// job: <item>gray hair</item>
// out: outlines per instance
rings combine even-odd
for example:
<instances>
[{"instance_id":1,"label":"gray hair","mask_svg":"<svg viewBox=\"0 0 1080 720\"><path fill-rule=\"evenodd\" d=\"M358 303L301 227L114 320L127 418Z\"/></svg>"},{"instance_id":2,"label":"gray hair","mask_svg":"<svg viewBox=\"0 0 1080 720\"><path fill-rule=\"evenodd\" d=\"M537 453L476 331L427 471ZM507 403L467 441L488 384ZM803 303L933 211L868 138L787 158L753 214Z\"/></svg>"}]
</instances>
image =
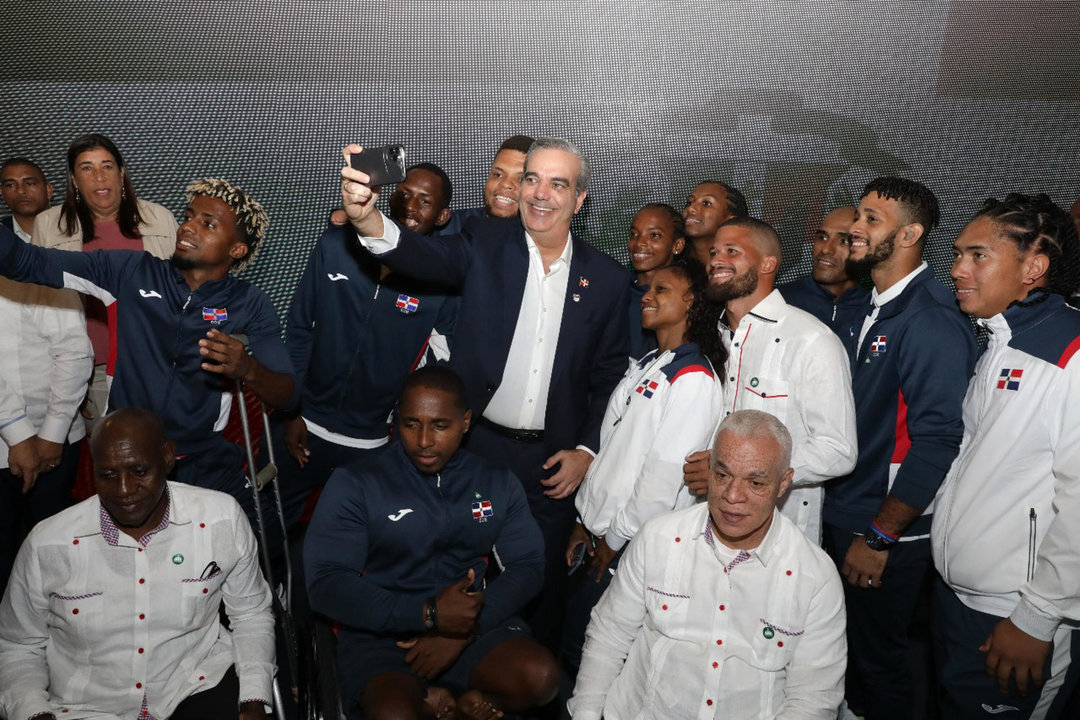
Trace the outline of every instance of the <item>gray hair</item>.
<instances>
[{"instance_id":1,"label":"gray hair","mask_svg":"<svg viewBox=\"0 0 1080 720\"><path fill-rule=\"evenodd\" d=\"M591 164L588 158L584 156L579 148L571 142L562 138L548 137L539 137L531 145L526 155L525 168L527 169L534 153L543 149L553 149L565 151L577 157L580 162L580 169L575 187L575 194L580 194L588 191L591 175Z\"/></svg>"},{"instance_id":2,"label":"gray hair","mask_svg":"<svg viewBox=\"0 0 1080 720\"><path fill-rule=\"evenodd\" d=\"M773 415L759 410L743 409L734 412L726 417L720 425L717 432L717 438L721 432L727 431L736 436L745 438L758 437L772 437L780 447L779 465L783 472L790 466L792 447L792 439L789 431L781 421Z\"/></svg>"}]
</instances>

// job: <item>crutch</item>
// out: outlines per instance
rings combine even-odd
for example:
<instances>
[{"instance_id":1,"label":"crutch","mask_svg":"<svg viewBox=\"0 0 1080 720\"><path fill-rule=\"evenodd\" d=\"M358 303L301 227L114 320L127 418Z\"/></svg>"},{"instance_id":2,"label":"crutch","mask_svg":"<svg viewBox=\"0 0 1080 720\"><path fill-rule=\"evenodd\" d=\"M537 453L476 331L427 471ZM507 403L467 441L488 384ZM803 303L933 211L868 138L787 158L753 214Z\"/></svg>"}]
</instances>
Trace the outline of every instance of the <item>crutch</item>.
<instances>
[{"instance_id":1,"label":"crutch","mask_svg":"<svg viewBox=\"0 0 1080 720\"><path fill-rule=\"evenodd\" d=\"M252 491L260 542L260 557L264 575L271 588L276 619L284 637L287 657L293 685L291 689L294 701L298 698L297 645L295 627L290 614L292 603L292 569L277 470L271 439L269 419L265 404L260 401L264 433L264 442L270 462L261 470L257 470L243 381L236 379L237 398L247 460L248 480ZM272 487L275 507L282 534L282 549L285 568L284 592L279 596L274 587L267 532L259 493L268 485ZM284 704L277 676L275 676L273 686L275 708L278 716L283 717ZM237 339L248 349L247 337L243 335L232 335Z\"/></svg>"}]
</instances>

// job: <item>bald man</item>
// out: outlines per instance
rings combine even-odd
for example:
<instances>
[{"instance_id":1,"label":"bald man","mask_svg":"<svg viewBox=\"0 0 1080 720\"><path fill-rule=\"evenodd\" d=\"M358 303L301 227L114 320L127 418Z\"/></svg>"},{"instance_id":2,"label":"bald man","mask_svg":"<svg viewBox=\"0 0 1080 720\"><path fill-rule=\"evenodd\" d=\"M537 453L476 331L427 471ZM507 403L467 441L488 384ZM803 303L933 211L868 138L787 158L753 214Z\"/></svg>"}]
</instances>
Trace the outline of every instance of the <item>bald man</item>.
<instances>
[{"instance_id":1,"label":"bald man","mask_svg":"<svg viewBox=\"0 0 1080 720\"><path fill-rule=\"evenodd\" d=\"M742 409L762 410L778 417L789 430L793 438L792 465L794 473L791 491L781 501L780 508L812 541L820 543L823 482L850 472L856 461L855 420L849 365L843 345L828 327L808 313L788 305L773 285L781 262L781 245L774 228L755 218L742 217L726 220L717 230L710 253L708 299L724 305L724 315L718 328L729 355L721 377L724 384L723 417ZM704 450L688 455L683 477L693 494L707 494L709 451Z\"/></svg>"},{"instance_id":2,"label":"bald man","mask_svg":"<svg viewBox=\"0 0 1080 720\"><path fill-rule=\"evenodd\" d=\"M836 333L850 355L854 355L854 349L869 302L869 291L861 287L845 266L850 250L851 239L849 231L856 212L854 206L842 206L833 210L824 217L819 228L810 235L812 271L810 275L786 284L778 288L787 303L812 314Z\"/></svg>"},{"instance_id":3,"label":"bald man","mask_svg":"<svg viewBox=\"0 0 1080 720\"><path fill-rule=\"evenodd\" d=\"M103 418L91 440L97 495L38 524L20 550L0 611L0 715L13 720L66 717L148 717L184 720L253 720L266 717L274 671L274 630L270 591L258 566L255 539L247 519L234 498L221 492L165 481L174 463L174 444L166 439L161 419L147 411L126 407ZM223 602L231 629L222 627L219 610Z\"/></svg>"}]
</instances>

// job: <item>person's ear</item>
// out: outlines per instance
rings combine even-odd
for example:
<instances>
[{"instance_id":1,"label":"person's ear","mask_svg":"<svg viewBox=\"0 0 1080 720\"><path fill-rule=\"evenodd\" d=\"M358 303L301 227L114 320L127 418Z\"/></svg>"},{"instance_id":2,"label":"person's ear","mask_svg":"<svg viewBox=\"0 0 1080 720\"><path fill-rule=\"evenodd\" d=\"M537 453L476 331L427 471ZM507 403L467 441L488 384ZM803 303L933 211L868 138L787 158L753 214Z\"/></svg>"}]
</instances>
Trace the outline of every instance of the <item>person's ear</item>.
<instances>
[{"instance_id":1,"label":"person's ear","mask_svg":"<svg viewBox=\"0 0 1080 720\"><path fill-rule=\"evenodd\" d=\"M759 265L758 272L761 274L775 274L779 267L779 258L773 255L764 255Z\"/></svg>"},{"instance_id":2,"label":"person's ear","mask_svg":"<svg viewBox=\"0 0 1080 720\"><path fill-rule=\"evenodd\" d=\"M672 255L678 255L684 251L685 247L685 237L680 237L675 240L672 246Z\"/></svg>"},{"instance_id":3,"label":"person's ear","mask_svg":"<svg viewBox=\"0 0 1080 720\"><path fill-rule=\"evenodd\" d=\"M1047 255L1040 253L1032 253L1025 259L1023 267L1023 281L1025 285L1033 285L1045 278L1048 272L1050 262Z\"/></svg>"},{"instance_id":4,"label":"person's ear","mask_svg":"<svg viewBox=\"0 0 1080 720\"><path fill-rule=\"evenodd\" d=\"M471 418L472 420L471 410L467 410L464 415L464 431L467 433L471 425Z\"/></svg>"},{"instance_id":5,"label":"person's ear","mask_svg":"<svg viewBox=\"0 0 1080 720\"><path fill-rule=\"evenodd\" d=\"M587 191L583 191L577 195L576 203L574 211L575 216L579 212L584 202L587 195Z\"/></svg>"},{"instance_id":6,"label":"person's ear","mask_svg":"<svg viewBox=\"0 0 1080 720\"><path fill-rule=\"evenodd\" d=\"M788 467L781 480L778 496L778 499L785 496L785 495L789 489L793 479L793 468Z\"/></svg>"},{"instance_id":7,"label":"person's ear","mask_svg":"<svg viewBox=\"0 0 1080 720\"><path fill-rule=\"evenodd\" d=\"M438 215L435 222L436 227L441 227L446 225L449 221L452 215L452 212L450 208L443 208Z\"/></svg>"},{"instance_id":8,"label":"person's ear","mask_svg":"<svg viewBox=\"0 0 1080 720\"><path fill-rule=\"evenodd\" d=\"M166 475L170 474L175 464L175 443L170 440L165 442L163 449L163 458Z\"/></svg>"},{"instance_id":9,"label":"person's ear","mask_svg":"<svg viewBox=\"0 0 1080 720\"><path fill-rule=\"evenodd\" d=\"M234 261L241 260L249 254L250 248L247 244L242 241L236 241L230 249L229 254Z\"/></svg>"},{"instance_id":10,"label":"person's ear","mask_svg":"<svg viewBox=\"0 0 1080 720\"><path fill-rule=\"evenodd\" d=\"M50 183L46 183L46 188L47 202L51 202L54 192L54 186Z\"/></svg>"},{"instance_id":11,"label":"person's ear","mask_svg":"<svg viewBox=\"0 0 1080 720\"><path fill-rule=\"evenodd\" d=\"M902 247L909 248L918 244L924 235L925 229L921 223L915 222L906 224L899 236L900 244Z\"/></svg>"}]
</instances>

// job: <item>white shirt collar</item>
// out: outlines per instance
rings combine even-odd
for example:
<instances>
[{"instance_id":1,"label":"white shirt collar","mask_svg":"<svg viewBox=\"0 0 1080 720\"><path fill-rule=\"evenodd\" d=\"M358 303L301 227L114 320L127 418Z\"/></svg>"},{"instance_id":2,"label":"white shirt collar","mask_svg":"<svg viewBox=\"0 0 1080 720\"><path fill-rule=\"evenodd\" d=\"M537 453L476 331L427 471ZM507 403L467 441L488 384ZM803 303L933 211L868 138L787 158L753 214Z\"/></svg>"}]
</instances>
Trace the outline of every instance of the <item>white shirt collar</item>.
<instances>
[{"instance_id":1,"label":"white shirt collar","mask_svg":"<svg viewBox=\"0 0 1080 720\"><path fill-rule=\"evenodd\" d=\"M559 269L560 263L568 267L572 259L572 235L568 232L567 239L562 252L556 260L552 262L549 268L549 273ZM539 249L531 235L526 231L525 236L527 245L529 252L534 254L540 258L540 253Z\"/></svg>"},{"instance_id":2,"label":"white shirt collar","mask_svg":"<svg viewBox=\"0 0 1080 720\"><path fill-rule=\"evenodd\" d=\"M875 307L881 307L897 297L901 294L916 276L929 266L924 260L917 268L905 276L883 292L878 293L876 286L871 293L871 301Z\"/></svg>"}]
</instances>

